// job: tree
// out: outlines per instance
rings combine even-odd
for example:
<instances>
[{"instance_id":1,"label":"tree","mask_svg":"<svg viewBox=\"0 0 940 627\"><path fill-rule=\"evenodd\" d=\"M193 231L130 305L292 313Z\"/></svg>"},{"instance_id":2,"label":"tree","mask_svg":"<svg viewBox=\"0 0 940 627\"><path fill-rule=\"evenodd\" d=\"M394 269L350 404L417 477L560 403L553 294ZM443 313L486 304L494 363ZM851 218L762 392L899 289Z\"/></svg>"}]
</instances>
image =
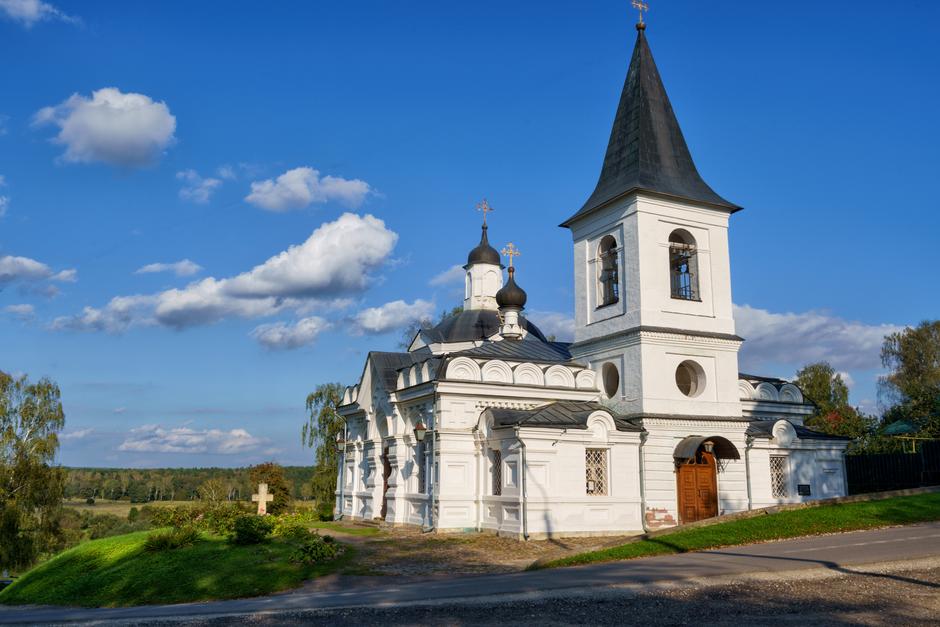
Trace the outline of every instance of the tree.
<instances>
[{"instance_id":1,"label":"tree","mask_svg":"<svg viewBox=\"0 0 940 627\"><path fill-rule=\"evenodd\" d=\"M51 465L59 445L58 433L64 426L64 413L60 399L60 390L53 382L45 378L31 384L25 376L15 378L0 371L0 570L22 568L31 564L41 552L53 545L65 486L65 476L61 468Z\"/></svg>"},{"instance_id":2,"label":"tree","mask_svg":"<svg viewBox=\"0 0 940 627\"><path fill-rule=\"evenodd\" d=\"M323 517L327 517L332 513L334 504L339 454L335 445L336 436L344 434L345 424L336 409L342 401L343 387L340 383L327 383L319 385L306 399L306 407L309 414L308 421L302 428L302 441L304 445L315 449L316 462L313 477L311 481L312 493L319 514Z\"/></svg>"},{"instance_id":3,"label":"tree","mask_svg":"<svg viewBox=\"0 0 940 627\"><path fill-rule=\"evenodd\" d=\"M861 413L849 404L849 391L841 375L827 362L818 362L807 365L797 373L796 383L801 389L806 397L816 405L817 411L805 421L806 425L816 430L830 434L858 438L868 435L873 427L873 419Z\"/></svg>"},{"instance_id":4,"label":"tree","mask_svg":"<svg viewBox=\"0 0 940 627\"><path fill-rule=\"evenodd\" d=\"M885 414L886 423L906 418L918 426L925 437L940 437L940 320L923 322L914 328L908 328L885 337L881 353L882 364L890 372L879 379L880 394L888 409Z\"/></svg>"},{"instance_id":5,"label":"tree","mask_svg":"<svg viewBox=\"0 0 940 627\"><path fill-rule=\"evenodd\" d=\"M290 487L285 477L283 468L275 462L267 462L249 468L249 478L255 490L260 483L267 483L268 491L274 498L267 508L267 513L275 515L285 512L290 508L292 499Z\"/></svg>"},{"instance_id":6,"label":"tree","mask_svg":"<svg viewBox=\"0 0 940 627\"><path fill-rule=\"evenodd\" d=\"M224 483L221 478L211 478L202 483L199 489L199 496L202 501L213 505L218 504L226 500L228 492Z\"/></svg>"}]
</instances>

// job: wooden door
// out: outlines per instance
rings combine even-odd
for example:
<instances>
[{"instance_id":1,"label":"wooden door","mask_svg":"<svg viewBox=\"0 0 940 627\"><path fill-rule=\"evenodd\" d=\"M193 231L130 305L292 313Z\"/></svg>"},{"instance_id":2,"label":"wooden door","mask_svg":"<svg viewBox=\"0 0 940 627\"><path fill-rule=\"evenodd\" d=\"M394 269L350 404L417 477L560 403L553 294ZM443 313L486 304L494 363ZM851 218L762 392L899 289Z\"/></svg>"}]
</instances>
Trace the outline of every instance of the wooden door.
<instances>
[{"instance_id":1,"label":"wooden door","mask_svg":"<svg viewBox=\"0 0 940 627\"><path fill-rule=\"evenodd\" d=\"M689 523L718 515L717 470L714 455L702 452L697 455L694 463L685 463L679 467L677 475L678 506L681 523Z\"/></svg>"},{"instance_id":2,"label":"wooden door","mask_svg":"<svg viewBox=\"0 0 940 627\"><path fill-rule=\"evenodd\" d=\"M388 457L389 450L387 446L383 452L382 458L383 466L383 487L382 504L380 516L384 519L387 513L387 493L389 486L388 481L391 474L391 466Z\"/></svg>"}]
</instances>

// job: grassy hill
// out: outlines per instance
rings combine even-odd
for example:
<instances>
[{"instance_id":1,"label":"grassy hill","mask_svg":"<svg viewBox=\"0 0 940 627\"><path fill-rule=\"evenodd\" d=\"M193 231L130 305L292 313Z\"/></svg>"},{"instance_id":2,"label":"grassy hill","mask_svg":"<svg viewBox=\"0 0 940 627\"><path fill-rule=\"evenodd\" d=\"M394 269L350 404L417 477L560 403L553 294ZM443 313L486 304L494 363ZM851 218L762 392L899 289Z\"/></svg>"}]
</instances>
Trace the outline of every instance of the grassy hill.
<instances>
[{"instance_id":1,"label":"grassy hill","mask_svg":"<svg viewBox=\"0 0 940 627\"><path fill-rule=\"evenodd\" d=\"M351 550L332 563L310 567L288 561L292 546L276 539L258 545L236 546L221 538L204 535L192 546L154 553L145 550L144 544L148 531L87 542L64 552L30 571L0 593L0 604L46 604L101 607L173 603L264 595L299 586L304 580L338 570L350 561Z\"/></svg>"}]
</instances>

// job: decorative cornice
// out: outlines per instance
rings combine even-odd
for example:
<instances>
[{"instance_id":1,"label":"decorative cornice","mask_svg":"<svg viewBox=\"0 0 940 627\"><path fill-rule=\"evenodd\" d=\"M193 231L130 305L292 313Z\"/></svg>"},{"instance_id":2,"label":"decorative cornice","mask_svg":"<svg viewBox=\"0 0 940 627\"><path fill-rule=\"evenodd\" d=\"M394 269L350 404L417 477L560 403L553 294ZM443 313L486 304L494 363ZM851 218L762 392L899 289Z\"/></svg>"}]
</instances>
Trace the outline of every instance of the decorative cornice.
<instances>
[{"instance_id":1,"label":"decorative cornice","mask_svg":"<svg viewBox=\"0 0 940 627\"><path fill-rule=\"evenodd\" d=\"M729 342L738 344L744 342L744 338L734 334L728 334L677 329L665 327L642 326L632 328L612 333L580 342L573 343L569 349L574 350L586 347L618 337L628 338L634 336L647 335L659 335L680 336Z\"/></svg>"}]
</instances>

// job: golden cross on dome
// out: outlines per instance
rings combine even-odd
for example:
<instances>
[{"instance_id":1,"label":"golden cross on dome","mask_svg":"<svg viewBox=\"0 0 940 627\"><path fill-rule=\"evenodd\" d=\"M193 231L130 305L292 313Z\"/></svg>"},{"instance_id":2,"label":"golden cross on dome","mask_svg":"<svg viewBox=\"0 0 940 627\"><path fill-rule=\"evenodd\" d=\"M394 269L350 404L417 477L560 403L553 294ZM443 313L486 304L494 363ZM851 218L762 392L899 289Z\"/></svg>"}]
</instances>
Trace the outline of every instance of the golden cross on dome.
<instances>
[{"instance_id":1,"label":"golden cross on dome","mask_svg":"<svg viewBox=\"0 0 940 627\"><path fill-rule=\"evenodd\" d=\"M643 15L644 11L648 11L649 9L648 3L641 0L632 0L632 6L639 11L639 18L638 25L644 25Z\"/></svg>"},{"instance_id":2,"label":"golden cross on dome","mask_svg":"<svg viewBox=\"0 0 940 627\"><path fill-rule=\"evenodd\" d=\"M488 212L491 212L495 210L488 204L486 197L481 202L476 205L477 210L483 212L483 224L486 225L487 223L486 216Z\"/></svg>"},{"instance_id":3,"label":"golden cross on dome","mask_svg":"<svg viewBox=\"0 0 940 627\"><path fill-rule=\"evenodd\" d=\"M516 248L512 242L510 242L501 251L502 255L508 257L509 261L509 267L512 268L513 266L513 257L520 256L521 252Z\"/></svg>"}]
</instances>

